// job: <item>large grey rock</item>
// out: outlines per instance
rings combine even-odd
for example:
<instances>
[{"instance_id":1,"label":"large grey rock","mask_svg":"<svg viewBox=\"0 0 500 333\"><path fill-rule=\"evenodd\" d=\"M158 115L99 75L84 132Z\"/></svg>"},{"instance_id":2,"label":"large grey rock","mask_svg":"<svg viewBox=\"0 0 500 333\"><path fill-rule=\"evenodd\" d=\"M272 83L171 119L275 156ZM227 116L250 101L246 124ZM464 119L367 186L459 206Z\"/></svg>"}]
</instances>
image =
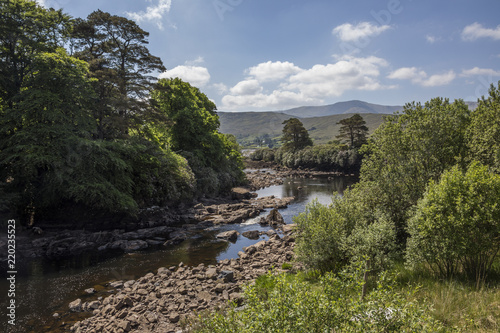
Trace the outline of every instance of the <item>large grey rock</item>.
<instances>
[{"instance_id":1,"label":"large grey rock","mask_svg":"<svg viewBox=\"0 0 500 333\"><path fill-rule=\"evenodd\" d=\"M232 231L228 231L220 233L217 235L216 236L217 238L227 240L233 242L235 242L236 241L239 234L239 232L235 230L230 230Z\"/></svg>"},{"instance_id":2,"label":"large grey rock","mask_svg":"<svg viewBox=\"0 0 500 333\"><path fill-rule=\"evenodd\" d=\"M260 232L257 230L253 230L251 231L247 231L242 233L243 236L249 239L255 240L259 239L260 235Z\"/></svg>"}]
</instances>

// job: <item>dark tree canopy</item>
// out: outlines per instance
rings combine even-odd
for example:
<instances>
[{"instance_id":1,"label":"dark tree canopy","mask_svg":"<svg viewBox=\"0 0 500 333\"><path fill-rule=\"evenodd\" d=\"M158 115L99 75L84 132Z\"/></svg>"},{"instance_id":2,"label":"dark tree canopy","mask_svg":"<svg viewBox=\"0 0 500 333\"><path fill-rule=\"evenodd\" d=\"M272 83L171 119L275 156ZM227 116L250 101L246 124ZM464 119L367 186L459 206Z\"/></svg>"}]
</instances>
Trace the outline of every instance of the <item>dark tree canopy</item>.
<instances>
[{"instance_id":1,"label":"dark tree canopy","mask_svg":"<svg viewBox=\"0 0 500 333\"><path fill-rule=\"evenodd\" d=\"M158 115L149 103L149 93L157 79L150 74L165 70L160 58L151 55L147 47L149 33L143 30L133 21L98 10L90 14L86 20L79 19L75 20L72 37L73 46L76 51L75 56L90 63L91 76L97 80L94 85L97 95L97 99L95 116L98 122L98 138L126 137L129 133L129 129L139 130L146 120L154 119Z\"/></svg>"},{"instance_id":2,"label":"dark tree canopy","mask_svg":"<svg viewBox=\"0 0 500 333\"><path fill-rule=\"evenodd\" d=\"M355 148L359 147L365 143L367 139L368 133L368 127L365 127L366 123L363 118L363 117L358 114L354 114L352 117L343 119L338 122L341 126L337 138L345 140L349 145L350 147Z\"/></svg>"},{"instance_id":3,"label":"dark tree canopy","mask_svg":"<svg viewBox=\"0 0 500 333\"><path fill-rule=\"evenodd\" d=\"M281 139L284 149L288 151L297 151L304 148L308 146L312 146L313 144L308 132L304 127L302 122L296 118L292 118L283 122L284 126Z\"/></svg>"},{"instance_id":4,"label":"dark tree canopy","mask_svg":"<svg viewBox=\"0 0 500 333\"><path fill-rule=\"evenodd\" d=\"M39 52L53 52L69 34L69 17L60 10L46 9L38 5L35 1L24 0L2 1L0 3L0 99L12 107L20 90L25 77L30 70L30 66Z\"/></svg>"}]
</instances>

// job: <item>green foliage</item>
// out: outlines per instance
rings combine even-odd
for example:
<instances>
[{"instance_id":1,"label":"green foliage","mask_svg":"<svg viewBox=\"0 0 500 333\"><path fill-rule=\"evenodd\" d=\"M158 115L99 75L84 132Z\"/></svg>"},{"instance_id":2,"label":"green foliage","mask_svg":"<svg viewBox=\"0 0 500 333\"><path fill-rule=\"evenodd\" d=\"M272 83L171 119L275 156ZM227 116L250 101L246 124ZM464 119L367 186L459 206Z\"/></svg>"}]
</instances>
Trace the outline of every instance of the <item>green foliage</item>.
<instances>
[{"instance_id":1,"label":"green foliage","mask_svg":"<svg viewBox=\"0 0 500 333\"><path fill-rule=\"evenodd\" d=\"M297 151L290 151L282 148L277 150L274 157L275 161L280 164L295 169L300 167L305 168L315 168L321 170L345 172L353 173L359 170L361 163L361 156L356 149L344 149L340 146L335 144L329 144L306 147Z\"/></svg>"},{"instance_id":2,"label":"green foliage","mask_svg":"<svg viewBox=\"0 0 500 333\"><path fill-rule=\"evenodd\" d=\"M489 90L489 97L480 99L477 107L472 114L471 125L468 132L468 141L472 159L479 161L486 165L491 166L496 173L500 173L500 80L497 87L492 84Z\"/></svg>"},{"instance_id":3,"label":"green foliage","mask_svg":"<svg viewBox=\"0 0 500 333\"><path fill-rule=\"evenodd\" d=\"M192 169L197 179L198 189L201 193L213 195L226 191L230 188L242 182L244 178L242 158L238 146L233 137L226 136L218 132L219 122L215 109L215 104L196 88L178 78L173 79L161 79L158 83L158 87L152 94L156 104L172 124L168 130L168 134L172 150L178 152L187 158Z\"/></svg>"},{"instance_id":4,"label":"green foliage","mask_svg":"<svg viewBox=\"0 0 500 333\"><path fill-rule=\"evenodd\" d=\"M302 123L299 119L295 118L290 119L286 120L282 123L285 125L282 132L283 134L281 138L284 150L287 151L295 152L304 148L311 145L312 147L313 143L309 136L308 131L304 127Z\"/></svg>"},{"instance_id":5,"label":"green foliage","mask_svg":"<svg viewBox=\"0 0 500 333\"><path fill-rule=\"evenodd\" d=\"M16 97L16 103L11 103L13 107L6 107L0 120L0 179L11 179L5 185L5 192L16 193L19 208L31 210L35 207L44 207L56 203L59 198L59 189L57 185L64 182L63 174L58 171L67 166L67 151L73 151L80 141L90 138L93 127L93 120L86 106L87 102L91 96L90 83L86 76L87 68L85 63L69 56L61 49L56 53L39 53L33 60L23 82L21 91Z\"/></svg>"},{"instance_id":6,"label":"green foliage","mask_svg":"<svg viewBox=\"0 0 500 333\"><path fill-rule=\"evenodd\" d=\"M262 161L271 162L275 161L275 155L276 149L264 148L262 149L258 149L253 152L250 156L250 160L251 159L255 161Z\"/></svg>"},{"instance_id":7,"label":"green foliage","mask_svg":"<svg viewBox=\"0 0 500 333\"><path fill-rule=\"evenodd\" d=\"M354 114L353 116L340 120L337 124L342 125L336 138L343 139L348 143L350 147L354 148L358 148L366 143L369 129L366 126L366 122L363 117L358 114Z\"/></svg>"},{"instance_id":8,"label":"green foliage","mask_svg":"<svg viewBox=\"0 0 500 333\"><path fill-rule=\"evenodd\" d=\"M378 189L380 195L378 199L378 207L387 214L396 226L400 244L404 245L407 234L405 229L409 211L423 194L429 181L438 179L445 170L458 163L464 163L464 158L468 153L466 137L466 131L470 121L470 112L466 104L461 99L451 103L446 99L436 98L422 105L418 103L407 104L404 108L403 113L386 117L385 122L374 132L368 145L363 151L369 155L364 159L361 171L361 182L373 182Z\"/></svg>"},{"instance_id":9,"label":"green foliage","mask_svg":"<svg viewBox=\"0 0 500 333\"><path fill-rule=\"evenodd\" d=\"M425 262L441 276L451 276L463 271L468 277L477 281L483 279L490 270L500 248L500 176L489 172L487 167L474 163L463 173L457 165L443 174L439 182L431 182L423 198L419 201L415 214L409 223L409 232L411 236L408 243L407 253L409 262L413 264Z\"/></svg>"},{"instance_id":10,"label":"green foliage","mask_svg":"<svg viewBox=\"0 0 500 333\"><path fill-rule=\"evenodd\" d=\"M68 36L70 18L60 10L46 9L38 5L36 1L26 0L0 1L0 97L11 109L22 88L25 77L31 70L31 65L40 52L54 52Z\"/></svg>"},{"instance_id":11,"label":"green foliage","mask_svg":"<svg viewBox=\"0 0 500 333\"><path fill-rule=\"evenodd\" d=\"M96 94L96 98L93 113L98 125L96 137L100 139L127 138L131 131L143 134L149 127L145 124L163 120L160 113L150 104L149 94L157 78L151 74L165 69L160 58L151 55L147 47L149 33L143 30L132 20L97 10L88 15L86 20L78 19L74 20L71 39L72 45L75 50L75 56L89 63L91 77L96 79L93 86Z\"/></svg>"},{"instance_id":12,"label":"green foliage","mask_svg":"<svg viewBox=\"0 0 500 333\"><path fill-rule=\"evenodd\" d=\"M356 188L345 192L343 197L335 196L331 205L327 206L314 202L307 206L305 212L295 217L294 221L297 225L298 233L296 243L296 248L297 259L305 264L310 268L322 271L337 271L350 262L366 258L370 260L372 270L378 270L386 268L394 261L395 251L395 230L393 225L386 216L369 205L375 193L368 188Z\"/></svg>"},{"instance_id":13,"label":"green foliage","mask_svg":"<svg viewBox=\"0 0 500 333\"><path fill-rule=\"evenodd\" d=\"M241 309L230 308L224 312L216 312L206 316L200 315L196 321L191 324L191 331L198 332L443 332L447 331L441 324L431 318L429 307L411 300L414 290L406 294L395 292L393 288L394 279L384 274L377 282L377 287L369 292L363 301L360 297L363 285L362 278L362 270L359 269L353 273L343 273L339 275L327 274L320 278L320 288L311 288L310 284L286 275L269 275L265 278L272 281L272 289L268 290L268 298L263 301L257 284L247 287L245 291L245 307Z\"/></svg>"}]
</instances>

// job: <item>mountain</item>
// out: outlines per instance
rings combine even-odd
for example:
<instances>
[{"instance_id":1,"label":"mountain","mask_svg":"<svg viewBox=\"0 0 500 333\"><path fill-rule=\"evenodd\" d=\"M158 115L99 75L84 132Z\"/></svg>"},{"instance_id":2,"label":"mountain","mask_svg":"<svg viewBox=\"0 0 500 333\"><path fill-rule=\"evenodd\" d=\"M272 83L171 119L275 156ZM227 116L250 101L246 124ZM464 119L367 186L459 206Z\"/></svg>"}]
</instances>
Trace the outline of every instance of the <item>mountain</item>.
<instances>
[{"instance_id":1,"label":"mountain","mask_svg":"<svg viewBox=\"0 0 500 333\"><path fill-rule=\"evenodd\" d=\"M282 136L283 121L292 118L294 116L278 112L236 112L232 113L226 112L218 112L220 123L220 132L226 134L232 134L236 136L240 144L247 146L252 144L259 137L268 136L272 139L277 139ZM327 116L319 117L300 118L305 127L316 144L322 144L335 139L341 126L336 124L342 119L352 116L352 114L339 114ZM384 114L362 114L363 117L367 123L370 133L374 130L382 123Z\"/></svg>"},{"instance_id":2,"label":"mountain","mask_svg":"<svg viewBox=\"0 0 500 333\"><path fill-rule=\"evenodd\" d=\"M280 111L282 113L297 117L303 118L327 116L331 115L348 114L360 113L361 114L367 113L382 114L390 114L403 109L403 106L388 106L369 103L357 100L351 100L353 101L339 102L334 104L322 106L306 106Z\"/></svg>"},{"instance_id":3,"label":"mountain","mask_svg":"<svg viewBox=\"0 0 500 333\"><path fill-rule=\"evenodd\" d=\"M300 119L304 126L308 131L315 144L323 144L335 139L339 132L340 126L336 124L342 119L350 117L355 113L360 113L365 120L371 134L383 121L384 116L402 110L403 106L387 106L368 103L361 101L353 100L355 101L340 102L335 104L323 106L318 106L300 107L282 111L268 112L217 112L220 120L220 132L226 134L232 134L236 136L240 144L247 147L257 141L262 142L262 138L265 137L272 139L276 142L282 136L283 121L295 117ZM477 102L465 102L471 110L477 108Z\"/></svg>"}]
</instances>

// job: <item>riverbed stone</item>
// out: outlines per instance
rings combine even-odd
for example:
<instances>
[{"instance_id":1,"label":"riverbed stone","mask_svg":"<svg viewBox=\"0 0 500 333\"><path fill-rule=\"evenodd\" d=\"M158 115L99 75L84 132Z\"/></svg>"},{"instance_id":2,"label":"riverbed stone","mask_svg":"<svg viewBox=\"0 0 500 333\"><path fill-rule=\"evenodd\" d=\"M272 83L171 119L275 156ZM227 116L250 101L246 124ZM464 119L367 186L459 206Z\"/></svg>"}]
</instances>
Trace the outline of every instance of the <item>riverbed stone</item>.
<instances>
[{"instance_id":1,"label":"riverbed stone","mask_svg":"<svg viewBox=\"0 0 500 333\"><path fill-rule=\"evenodd\" d=\"M69 304L69 310L72 312L78 312L82 311L82 300L79 298Z\"/></svg>"},{"instance_id":2,"label":"riverbed stone","mask_svg":"<svg viewBox=\"0 0 500 333\"><path fill-rule=\"evenodd\" d=\"M243 236L247 238L252 240L256 240L259 239L260 235L260 232L257 230L253 230L249 231L246 231L242 233L242 237Z\"/></svg>"},{"instance_id":3,"label":"riverbed stone","mask_svg":"<svg viewBox=\"0 0 500 333\"><path fill-rule=\"evenodd\" d=\"M235 230L231 230L229 231L223 232L216 235L216 238L227 240L233 242L235 242L236 241L239 234L239 232Z\"/></svg>"}]
</instances>

